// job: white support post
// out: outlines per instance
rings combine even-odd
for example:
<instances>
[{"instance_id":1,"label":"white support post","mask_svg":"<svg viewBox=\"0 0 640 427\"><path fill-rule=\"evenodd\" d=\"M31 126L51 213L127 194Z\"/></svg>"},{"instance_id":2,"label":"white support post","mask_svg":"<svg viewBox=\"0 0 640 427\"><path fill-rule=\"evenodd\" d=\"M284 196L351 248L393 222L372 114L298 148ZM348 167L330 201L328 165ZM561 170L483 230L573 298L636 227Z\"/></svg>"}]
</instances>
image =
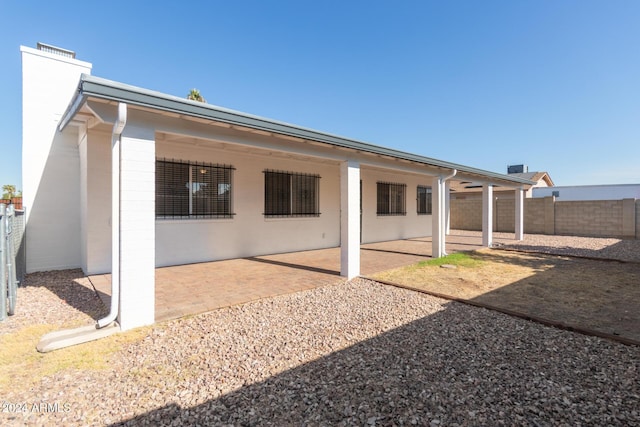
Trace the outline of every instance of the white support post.
<instances>
[{"instance_id":1,"label":"white support post","mask_svg":"<svg viewBox=\"0 0 640 427\"><path fill-rule=\"evenodd\" d=\"M450 181L446 181L445 184L444 198L445 206L445 234L448 235L450 234Z\"/></svg>"},{"instance_id":2,"label":"white support post","mask_svg":"<svg viewBox=\"0 0 640 427\"><path fill-rule=\"evenodd\" d=\"M121 328L125 330L154 323L155 319L155 133L153 129L136 127L130 124L125 128L120 141L120 224L119 236L120 251L120 292L119 321Z\"/></svg>"},{"instance_id":3,"label":"white support post","mask_svg":"<svg viewBox=\"0 0 640 427\"><path fill-rule=\"evenodd\" d=\"M517 188L515 191L515 239L521 242L524 238L524 193L523 188Z\"/></svg>"},{"instance_id":4,"label":"white support post","mask_svg":"<svg viewBox=\"0 0 640 427\"><path fill-rule=\"evenodd\" d=\"M432 185L432 258L439 258L444 256L444 244L443 215L444 211L443 200L443 192L442 177L437 176L433 178Z\"/></svg>"},{"instance_id":5,"label":"white support post","mask_svg":"<svg viewBox=\"0 0 640 427\"><path fill-rule=\"evenodd\" d=\"M341 211L341 275L350 280L360 275L360 164L351 160L341 163L340 171Z\"/></svg>"},{"instance_id":6,"label":"white support post","mask_svg":"<svg viewBox=\"0 0 640 427\"><path fill-rule=\"evenodd\" d=\"M482 199L482 245L486 247L491 247L492 243L493 225L493 186L489 184L483 184Z\"/></svg>"}]
</instances>

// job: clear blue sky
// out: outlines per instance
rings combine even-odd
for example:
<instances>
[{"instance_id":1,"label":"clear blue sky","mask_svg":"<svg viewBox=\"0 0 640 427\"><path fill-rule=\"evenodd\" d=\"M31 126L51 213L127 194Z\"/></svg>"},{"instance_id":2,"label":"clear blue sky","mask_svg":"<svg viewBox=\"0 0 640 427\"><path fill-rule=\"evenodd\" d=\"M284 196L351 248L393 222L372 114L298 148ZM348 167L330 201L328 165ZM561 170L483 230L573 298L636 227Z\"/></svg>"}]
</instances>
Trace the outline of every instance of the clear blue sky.
<instances>
[{"instance_id":1,"label":"clear blue sky","mask_svg":"<svg viewBox=\"0 0 640 427\"><path fill-rule=\"evenodd\" d=\"M410 1L176 1L41 2L0 0L0 184L20 184L21 132L21 69L19 45L34 47L38 41L77 51L77 58L92 63L94 75L183 97L192 87L198 88L210 103L372 143L503 173L509 164L526 163L531 170L547 170L557 185L640 183L640 0Z\"/></svg>"}]
</instances>

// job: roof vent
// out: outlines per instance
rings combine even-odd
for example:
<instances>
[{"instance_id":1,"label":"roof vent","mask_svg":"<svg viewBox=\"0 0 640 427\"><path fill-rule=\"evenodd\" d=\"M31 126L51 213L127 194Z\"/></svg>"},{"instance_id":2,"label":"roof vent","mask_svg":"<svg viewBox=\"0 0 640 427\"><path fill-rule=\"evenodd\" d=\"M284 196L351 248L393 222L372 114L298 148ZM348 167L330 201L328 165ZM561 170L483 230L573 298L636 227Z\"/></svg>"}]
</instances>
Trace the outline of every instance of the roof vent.
<instances>
[{"instance_id":1,"label":"roof vent","mask_svg":"<svg viewBox=\"0 0 640 427\"><path fill-rule=\"evenodd\" d=\"M508 174L523 173L527 173L528 171L528 166L523 164L519 164L521 165L512 165L508 166L507 171Z\"/></svg>"},{"instance_id":2,"label":"roof vent","mask_svg":"<svg viewBox=\"0 0 640 427\"><path fill-rule=\"evenodd\" d=\"M37 45L37 49L45 52L62 56L69 58L75 58L77 54L73 51L61 48L46 44L38 42Z\"/></svg>"}]
</instances>

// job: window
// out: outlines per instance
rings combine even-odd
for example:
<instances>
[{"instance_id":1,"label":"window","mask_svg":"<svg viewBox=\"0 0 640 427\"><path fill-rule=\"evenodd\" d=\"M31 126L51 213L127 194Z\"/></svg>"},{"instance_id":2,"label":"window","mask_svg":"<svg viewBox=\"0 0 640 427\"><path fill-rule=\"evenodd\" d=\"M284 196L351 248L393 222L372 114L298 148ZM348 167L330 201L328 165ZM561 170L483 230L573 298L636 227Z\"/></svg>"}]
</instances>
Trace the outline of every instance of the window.
<instances>
[{"instance_id":1,"label":"window","mask_svg":"<svg viewBox=\"0 0 640 427\"><path fill-rule=\"evenodd\" d=\"M417 186L417 214L432 214L432 191L431 187L421 186Z\"/></svg>"},{"instance_id":2,"label":"window","mask_svg":"<svg viewBox=\"0 0 640 427\"><path fill-rule=\"evenodd\" d=\"M377 215L381 216L392 215L406 215L406 184L389 183L383 182L377 182Z\"/></svg>"},{"instance_id":3,"label":"window","mask_svg":"<svg viewBox=\"0 0 640 427\"><path fill-rule=\"evenodd\" d=\"M278 171L264 170L265 182L265 200L264 213L265 217L292 217L319 216L319 180L321 176Z\"/></svg>"},{"instance_id":4,"label":"window","mask_svg":"<svg viewBox=\"0 0 640 427\"><path fill-rule=\"evenodd\" d=\"M232 211L232 166L201 163L192 163L169 160L156 160L156 218L230 218L234 215Z\"/></svg>"}]
</instances>

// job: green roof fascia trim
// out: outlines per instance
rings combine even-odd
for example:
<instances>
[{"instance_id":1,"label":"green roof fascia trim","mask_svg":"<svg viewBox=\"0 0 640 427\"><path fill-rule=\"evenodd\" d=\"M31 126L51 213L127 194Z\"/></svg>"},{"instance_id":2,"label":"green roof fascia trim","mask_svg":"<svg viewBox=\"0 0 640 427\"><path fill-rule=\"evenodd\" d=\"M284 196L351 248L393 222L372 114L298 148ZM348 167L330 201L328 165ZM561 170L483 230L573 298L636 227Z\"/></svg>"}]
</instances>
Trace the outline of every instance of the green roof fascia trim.
<instances>
[{"instance_id":1,"label":"green roof fascia trim","mask_svg":"<svg viewBox=\"0 0 640 427\"><path fill-rule=\"evenodd\" d=\"M354 150L411 161L451 170L456 169L460 172L464 172L515 184L532 185L536 182L519 178L405 152L334 135L229 109L186 99L89 75L82 74L76 96L65 112L59 126L61 131L70 122L87 98L92 97L160 110L177 114L186 115L230 124L319 142Z\"/></svg>"}]
</instances>

